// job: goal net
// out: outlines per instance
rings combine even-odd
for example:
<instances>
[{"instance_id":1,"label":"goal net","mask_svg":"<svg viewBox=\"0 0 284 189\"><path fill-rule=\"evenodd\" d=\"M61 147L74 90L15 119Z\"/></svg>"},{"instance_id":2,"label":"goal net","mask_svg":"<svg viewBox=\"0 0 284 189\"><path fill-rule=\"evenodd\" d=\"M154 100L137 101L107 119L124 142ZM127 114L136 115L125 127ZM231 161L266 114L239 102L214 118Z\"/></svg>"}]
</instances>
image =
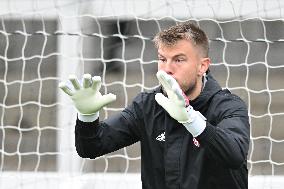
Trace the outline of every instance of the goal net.
<instances>
[{"instance_id":1,"label":"goal net","mask_svg":"<svg viewBox=\"0 0 284 189\"><path fill-rule=\"evenodd\" d=\"M111 92L117 95L118 100L103 109L100 113L101 120L120 111L129 104L137 93L155 88L158 84L155 75L157 68L157 57L152 40L157 32L178 22L189 20L195 22L208 34L210 41L210 56L212 60L211 71L222 86L239 95L248 104L251 127L251 140L248 158L249 180L250 188L280 188L284 183L284 130L282 126L284 119L284 87L283 83L284 75L284 1L278 0L158 0L87 0L54 0L50 1L30 0L1 0L0 5L0 158L0 188L14 188L24 189L41 188L74 188L79 189L98 188L102 189L141 188L140 173L140 147L138 143L93 160L80 158L76 153L74 145L74 127L76 119L76 112L71 102L58 88L58 83L74 73L79 77L84 73L102 76L102 94Z\"/></svg>"}]
</instances>

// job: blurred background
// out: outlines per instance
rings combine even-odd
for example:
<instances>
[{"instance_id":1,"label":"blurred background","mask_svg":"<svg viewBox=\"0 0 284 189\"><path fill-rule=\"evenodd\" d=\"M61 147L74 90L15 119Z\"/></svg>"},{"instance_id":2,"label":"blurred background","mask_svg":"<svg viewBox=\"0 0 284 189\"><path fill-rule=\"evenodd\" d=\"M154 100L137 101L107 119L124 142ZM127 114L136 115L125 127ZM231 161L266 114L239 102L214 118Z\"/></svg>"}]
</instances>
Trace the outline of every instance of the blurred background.
<instances>
[{"instance_id":1,"label":"blurred background","mask_svg":"<svg viewBox=\"0 0 284 189\"><path fill-rule=\"evenodd\" d=\"M117 94L118 99L99 113L102 120L125 108L139 92L154 89L158 84L155 75L157 68L157 55L152 40L157 32L179 22L189 20L196 23L207 33L210 40L210 56L212 60L211 71L223 88L227 88L242 98L248 104L251 124L251 140L248 161L249 174L251 179L261 176L262 188L278 188L262 178L284 176L284 130L282 126L284 119L284 61L284 3L279 0L270 1L260 0L255 1L251 0L207 0L197 1L193 0L157 1L122 0L92 1L75 0L71 1L57 0L47 2L34 0L12 1L0 1L0 13L1 17L0 32L0 182L1 188L34 188L36 184L27 184L26 175L41 175L45 187L70 188L68 178L79 177L73 186L81 188L107 188L107 186L83 184L89 182L100 183L102 179L91 181L80 177L91 174L104 175L111 173L122 175L134 175L135 184L130 184L130 188L140 187L140 148L139 143L93 160L79 158L75 151L74 142L74 129L76 114L71 102L57 87L59 82L67 79L68 75L74 73L80 78L84 72L101 76L103 84L100 92ZM9 182L15 177L21 177L21 181L13 183L14 187ZM57 176L63 174L64 182ZM58 182L65 183L59 187Z\"/></svg>"}]
</instances>

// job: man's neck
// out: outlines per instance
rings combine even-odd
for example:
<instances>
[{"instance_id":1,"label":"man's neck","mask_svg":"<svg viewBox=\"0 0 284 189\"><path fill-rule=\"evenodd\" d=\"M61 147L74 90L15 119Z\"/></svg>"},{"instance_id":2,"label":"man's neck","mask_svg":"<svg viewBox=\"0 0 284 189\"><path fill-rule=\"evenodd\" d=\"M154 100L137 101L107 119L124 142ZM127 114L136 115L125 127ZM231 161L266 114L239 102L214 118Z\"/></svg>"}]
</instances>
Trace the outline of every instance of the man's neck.
<instances>
[{"instance_id":1,"label":"man's neck","mask_svg":"<svg viewBox=\"0 0 284 189\"><path fill-rule=\"evenodd\" d=\"M194 91L189 95L188 96L189 99L192 100L196 99L200 94L204 88L207 81L206 74L205 74L200 78L198 79L196 87Z\"/></svg>"}]
</instances>

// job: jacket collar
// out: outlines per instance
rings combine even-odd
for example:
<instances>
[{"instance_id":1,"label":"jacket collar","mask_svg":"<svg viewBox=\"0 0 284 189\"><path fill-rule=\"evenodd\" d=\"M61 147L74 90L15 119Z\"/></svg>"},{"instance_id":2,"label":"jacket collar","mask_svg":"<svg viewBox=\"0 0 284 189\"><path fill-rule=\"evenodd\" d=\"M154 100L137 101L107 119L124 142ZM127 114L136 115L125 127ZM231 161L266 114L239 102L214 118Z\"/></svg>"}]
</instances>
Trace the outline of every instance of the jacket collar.
<instances>
[{"instance_id":1,"label":"jacket collar","mask_svg":"<svg viewBox=\"0 0 284 189\"><path fill-rule=\"evenodd\" d=\"M192 105L194 109L197 110L203 109L207 104L208 106L208 102L211 98L213 96L218 92L222 90L221 86L218 83L213 77L211 73L209 73L205 76L207 79L207 81L204 87L199 96L195 99L191 101L190 100L191 107Z\"/></svg>"}]
</instances>

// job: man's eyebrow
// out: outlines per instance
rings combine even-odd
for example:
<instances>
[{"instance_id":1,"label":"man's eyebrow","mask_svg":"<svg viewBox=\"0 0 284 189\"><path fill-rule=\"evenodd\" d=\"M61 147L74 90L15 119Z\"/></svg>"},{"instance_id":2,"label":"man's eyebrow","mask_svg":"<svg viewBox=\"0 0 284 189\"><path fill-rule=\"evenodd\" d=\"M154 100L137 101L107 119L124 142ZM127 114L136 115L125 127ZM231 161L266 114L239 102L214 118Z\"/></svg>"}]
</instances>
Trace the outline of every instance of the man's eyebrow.
<instances>
[{"instance_id":1,"label":"man's eyebrow","mask_svg":"<svg viewBox=\"0 0 284 189\"><path fill-rule=\"evenodd\" d=\"M172 57L174 58L182 56L186 57L187 56L183 53L179 53L181 54L177 54ZM158 56L164 57L162 54L158 53Z\"/></svg>"},{"instance_id":2,"label":"man's eyebrow","mask_svg":"<svg viewBox=\"0 0 284 189\"><path fill-rule=\"evenodd\" d=\"M186 54L182 53L178 54L177 53L174 57L182 56L186 56Z\"/></svg>"},{"instance_id":3,"label":"man's eyebrow","mask_svg":"<svg viewBox=\"0 0 284 189\"><path fill-rule=\"evenodd\" d=\"M158 56L164 57L162 54L158 53Z\"/></svg>"},{"instance_id":4,"label":"man's eyebrow","mask_svg":"<svg viewBox=\"0 0 284 189\"><path fill-rule=\"evenodd\" d=\"M183 53L179 53L181 54L174 55L173 58L176 58L181 56L185 57L187 56Z\"/></svg>"}]
</instances>

